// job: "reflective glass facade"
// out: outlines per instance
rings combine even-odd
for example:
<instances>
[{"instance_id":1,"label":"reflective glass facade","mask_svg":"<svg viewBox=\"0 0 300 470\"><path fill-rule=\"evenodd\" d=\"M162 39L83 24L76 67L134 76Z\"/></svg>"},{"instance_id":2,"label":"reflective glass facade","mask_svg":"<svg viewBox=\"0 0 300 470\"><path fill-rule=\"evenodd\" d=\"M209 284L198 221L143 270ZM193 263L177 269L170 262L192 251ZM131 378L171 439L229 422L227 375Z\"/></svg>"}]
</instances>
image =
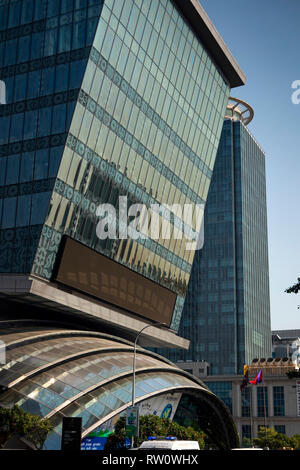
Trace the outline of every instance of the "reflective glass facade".
<instances>
[{"instance_id":1,"label":"reflective glass facade","mask_svg":"<svg viewBox=\"0 0 300 470\"><path fill-rule=\"evenodd\" d=\"M210 382L207 384L210 390L214 393L223 401L230 411L232 414L232 382L223 382L220 381L216 382Z\"/></svg>"},{"instance_id":2,"label":"reflective glass facade","mask_svg":"<svg viewBox=\"0 0 300 470\"><path fill-rule=\"evenodd\" d=\"M204 224L204 248L196 253L179 331L180 335L191 340L189 351L172 351L165 354L174 361L180 360L207 361L210 365L210 375L226 375L242 373L244 364L250 364L255 357L272 357L270 317L268 261L265 166L265 154L242 122L227 119L224 124L205 211Z\"/></svg>"},{"instance_id":3,"label":"reflective glass facade","mask_svg":"<svg viewBox=\"0 0 300 470\"><path fill-rule=\"evenodd\" d=\"M102 0L38 0L0 0L0 80L5 84L6 94L6 104L0 106L0 235L1 242L0 272L30 273L38 242L45 219L71 121L102 7Z\"/></svg>"},{"instance_id":4,"label":"reflective glass facade","mask_svg":"<svg viewBox=\"0 0 300 470\"><path fill-rule=\"evenodd\" d=\"M229 84L172 1L149 0L65 0L17 1L1 0L0 5L0 78L7 88L7 104L0 107L0 199L0 273L31 273L50 280L62 236L67 235L173 291L177 296L171 327L178 330L180 318L195 252L185 250L186 239L99 240L96 235L96 209L100 203L109 203L118 208L119 195L127 196L130 204L141 203L149 207L154 204L199 204L206 201L229 93ZM178 228L182 227L181 219L174 217L171 222ZM160 221L166 216L162 210Z\"/></svg>"}]
</instances>

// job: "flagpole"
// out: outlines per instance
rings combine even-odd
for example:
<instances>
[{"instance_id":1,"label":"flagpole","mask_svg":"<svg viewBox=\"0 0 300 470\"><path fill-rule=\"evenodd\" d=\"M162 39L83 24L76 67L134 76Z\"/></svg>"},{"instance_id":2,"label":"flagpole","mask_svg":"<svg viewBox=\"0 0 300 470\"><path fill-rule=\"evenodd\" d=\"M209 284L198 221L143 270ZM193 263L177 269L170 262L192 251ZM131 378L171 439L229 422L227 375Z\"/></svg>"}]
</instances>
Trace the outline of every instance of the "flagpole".
<instances>
[{"instance_id":1,"label":"flagpole","mask_svg":"<svg viewBox=\"0 0 300 470\"><path fill-rule=\"evenodd\" d=\"M265 433L265 437L267 437L266 424L266 410L265 395L264 385L262 385L263 389L264 406L264 421Z\"/></svg>"},{"instance_id":2,"label":"flagpole","mask_svg":"<svg viewBox=\"0 0 300 470\"><path fill-rule=\"evenodd\" d=\"M250 427L251 443L251 447L253 447L253 423L252 406L252 388L250 385L249 389L250 405Z\"/></svg>"}]
</instances>

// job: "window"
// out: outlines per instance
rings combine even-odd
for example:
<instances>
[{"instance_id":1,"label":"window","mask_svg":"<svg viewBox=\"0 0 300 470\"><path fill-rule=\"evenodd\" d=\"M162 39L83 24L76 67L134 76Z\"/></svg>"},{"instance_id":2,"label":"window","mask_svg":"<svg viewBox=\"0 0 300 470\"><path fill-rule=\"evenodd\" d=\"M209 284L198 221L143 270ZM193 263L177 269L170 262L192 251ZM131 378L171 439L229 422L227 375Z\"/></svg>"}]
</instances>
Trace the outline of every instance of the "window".
<instances>
[{"instance_id":1,"label":"window","mask_svg":"<svg viewBox=\"0 0 300 470\"><path fill-rule=\"evenodd\" d=\"M274 412L274 416L284 416L285 414L284 394L284 387L282 386L274 386L273 389L273 400Z\"/></svg>"},{"instance_id":2,"label":"window","mask_svg":"<svg viewBox=\"0 0 300 470\"><path fill-rule=\"evenodd\" d=\"M242 417L250 417L251 398L250 393L251 393L249 388L245 388L242 390L241 399L241 411Z\"/></svg>"},{"instance_id":3,"label":"window","mask_svg":"<svg viewBox=\"0 0 300 470\"><path fill-rule=\"evenodd\" d=\"M30 48L30 40L31 38L29 34L28 36L24 36L20 38L19 37L18 52L18 63L25 62L29 60Z\"/></svg>"},{"instance_id":4,"label":"window","mask_svg":"<svg viewBox=\"0 0 300 470\"><path fill-rule=\"evenodd\" d=\"M56 29L53 29L46 31L45 38L45 43L44 56L48 56L53 55L56 53L57 45L57 34L58 30Z\"/></svg>"},{"instance_id":5,"label":"window","mask_svg":"<svg viewBox=\"0 0 300 470\"><path fill-rule=\"evenodd\" d=\"M218 396L225 404L229 409L232 414L232 382L207 382L206 384L210 390Z\"/></svg>"},{"instance_id":6,"label":"window","mask_svg":"<svg viewBox=\"0 0 300 470\"><path fill-rule=\"evenodd\" d=\"M49 172L49 178L54 177L57 175L58 169L60 162L63 149L63 147L55 147L50 150Z\"/></svg>"},{"instance_id":7,"label":"window","mask_svg":"<svg viewBox=\"0 0 300 470\"><path fill-rule=\"evenodd\" d=\"M21 2L19 1L17 2L11 2L10 5L9 13L8 28L11 28L17 26L19 22L21 9Z\"/></svg>"},{"instance_id":8,"label":"window","mask_svg":"<svg viewBox=\"0 0 300 470\"><path fill-rule=\"evenodd\" d=\"M11 121L10 140L12 142L14 142L22 140L23 126L23 121L24 115L25 114L21 113L20 114L16 114L12 115Z\"/></svg>"},{"instance_id":9,"label":"window","mask_svg":"<svg viewBox=\"0 0 300 470\"><path fill-rule=\"evenodd\" d=\"M44 223L44 221L50 198L51 194L50 192L46 192L42 193L32 194L32 203L31 222L30 220L31 225L42 224Z\"/></svg>"},{"instance_id":10,"label":"window","mask_svg":"<svg viewBox=\"0 0 300 470\"><path fill-rule=\"evenodd\" d=\"M22 154L21 162L20 181L20 182L24 182L31 181L33 177L33 173L34 153L32 152L27 152Z\"/></svg>"},{"instance_id":11,"label":"window","mask_svg":"<svg viewBox=\"0 0 300 470\"><path fill-rule=\"evenodd\" d=\"M21 155L13 155L9 157L8 156L7 164L6 185L14 184L18 182L19 176L20 156Z\"/></svg>"},{"instance_id":12,"label":"window","mask_svg":"<svg viewBox=\"0 0 300 470\"><path fill-rule=\"evenodd\" d=\"M3 186L5 181L5 180L6 162L7 158L4 157L0 158L0 186ZM0 121L0 126L1 124L1 119Z\"/></svg>"},{"instance_id":13,"label":"window","mask_svg":"<svg viewBox=\"0 0 300 470\"><path fill-rule=\"evenodd\" d=\"M251 441L251 425L242 425L242 441L246 440L245 439L249 440L250 439Z\"/></svg>"},{"instance_id":14,"label":"window","mask_svg":"<svg viewBox=\"0 0 300 470\"><path fill-rule=\"evenodd\" d=\"M83 48L85 45L85 40L86 24L85 20L74 24L73 31L73 39L72 48L75 49Z\"/></svg>"},{"instance_id":15,"label":"window","mask_svg":"<svg viewBox=\"0 0 300 470\"><path fill-rule=\"evenodd\" d=\"M17 214L16 225L17 227L29 225L30 212L31 196L32 195L23 195L25 196L20 196L18 199L18 203Z\"/></svg>"},{"instance_id":16,"label":"window","mask_svg":"<svg viewBox=\"0 0 300 470\"><path fill-rule=\"evenodd\" d=\"M36 131L37 111L36 111L25 112L24 136L24 139L30 139L35 138Z\"/></svg>"},{"instance_id":17,"label":"window","mask_svg":"<svg viewBox=\"0 0 300 470\"><path fill-rule=\"evenodd\" d=\"M40 81L41 71L37 70L39 71L30 72L28 76L28 84L27 99L32 98L37 98L39 94L40 88Z\"/></svg>"},{"instance_id":18,"label":"window","mask_svg":"<svg viewBox=\"0 0 300 470\"><path fill-rule=\"evenodd\" d=\"M70 50L71 48L71 37L72 25L68 25L61 27L59 31L59 36L58 51L59 53Z\"/></svg>"},{"instance_id":19,"label":"window","mask_svg":"<svg viewBox=\"0 0 300 470\"><path fill-rule=\"evenodd\" d=\"M275 425L274 427L275 431L281 434L286 434L286 426L284 425Z\"/></svg>"},{"instance_id":20,"label":"window","mask_svg":"<svg viewBox=\"0 0 300 470\"><path fill-rule=\"evenodd\" d=\"M15 226L15 225L16 203L17 199L16 197L10 197L12 198L8 198L4 199L3 206L3 210L2 227L0 227L4 229L8 228L11 228Z\"/></svg>"},{"instance_id":21,"label":"window","mask_svg":"<svg viewBox=\"0 0 300 470\"><path fill-rule=\"evenodd\" d=\"M65 65L60 65L56 67L56 78L55 91L58 92L68 89L68 85L69 65L67 64L63 64Z\"/></svg>"},{"instance_id":22,"label":"window","mask_svg":"<svg viewBox=\"0 0 300 470\"><path fill-rule=\"evenodd\" d=\"M41 95L43 96L48 95L53 93L54 87L54 71L55 71L54 67L50 67L43 70L42 74L41 87Z\"/></svg>"},{"instance_id":23,"label":"window","mask_svg":"<svg viewBox=\"0 0 300 470\"><path fill-rule=\"evenodd\" d=\"M41 19L45 17L46 15L46 6L47 0L40 0L37 2L36 0L34 3L35 12L34 16L34 20L36 21Z\"/></svg>"},{"instance_id":24,"label":"window","mask_svg":"<svg viewBox=\"0 0 300 470\"><path fill-rule=\"evenodd\" d=\"M260 417L268 416L268 388L266 387L257 387L257 416Z\"/></svg>"},{"instance_id":25,"label":"window","mask_svg":"<svg viewBox=\"0 0 300 470\"><path fill-rule=\"evenodd\" d=\"M14 100L15 101L21 101L25 99L26 94L27 78L27 74L19 74L21 75L16 75L15 80Z\"/></svg>"},{"instance_id":26,"label":"window","mask_svg":"<svg viewBox=\"0 0 300 470\"><path fill-rule=\"evenodd\" d=\"M38 133L38 137L40 137L45 136L50 134L51 126L51 122L52 108L41 108L39 111Z\"/></svg>"},{"instance_id":27,"label":"window","mask_svg":"<svg viewBox=\"0 0 300 470\"><path fill-rule=\"evenodd\" d=\"M48 5L47 16L49 17L56 16L59 14L59 10L60 2L56 0L48 0Z\"/></svg>"},{"instance_id":28,"label":"window","mask_svg":"<svg viewBox=\"0 0 300 470\"><path fill-rule=\"evenodd\" d=\"M86 60L81 60L83 61L76 61L71 63L70 68L70 88L79 88L81 84L83 78L83 74L85 69L86 64Z\"/></svg>"},{"instance_id":29,"label":"window","mask_svg":"<svg viewBox=\"0 0 300 470\"><path fill-rule=\"evenodd\" d=\"M35 165L34 178L35 180L40 179L46 179L48 175L48 157L49 149L44 149L36 152Z\"/></svg>"},{"instance_id":30,"label":"window","mask_svg":"<svg viewBox=\"0 0 300 470\"><path fill-rule=\"evenodd\" d=\"M37 59L41 57L43 53L44 35L44 33L35 33L32 35L31 48L31 60Z\"/></svg>"},{"instance_id":31,"label":"window","mask_svg":"<svg viewBox=\"0 0 300 470\"><path fill-rule=\"evenodd\" d=\"M53 107L53 115L56 117L53 119L52 128L52 134L56 134L65 132L66 116L66 104L62 104Z\"/></svg>"},{"instance_id":32,"label":"window","mask_svg":"<svg viewBox=\"0 0 300 470\"><path fill-rule=\"evenodd\" d=\"M6 51L4 61L4 65L11 65L15 63L17 50L17 39L12 40L6 42Z\"/></svg>"}]
</instances>

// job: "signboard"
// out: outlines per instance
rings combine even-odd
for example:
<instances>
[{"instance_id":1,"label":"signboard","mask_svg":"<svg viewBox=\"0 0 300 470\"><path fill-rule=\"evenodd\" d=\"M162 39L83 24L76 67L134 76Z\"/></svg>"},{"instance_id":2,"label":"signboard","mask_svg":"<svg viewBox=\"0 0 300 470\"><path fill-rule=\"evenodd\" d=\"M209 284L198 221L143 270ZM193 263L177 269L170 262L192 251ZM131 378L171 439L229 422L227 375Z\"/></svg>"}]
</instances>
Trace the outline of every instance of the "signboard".
<instances>
[{"instance_id":1,"label":"signboard","mask_svg":"<svg viewBox=\"0 0 300 470\"><path fill-rule=\"evenodd\" d=\"M107 440L107 437L86 437L88 438L84 438L81 443L81 450L104 450L105 445Z\"/></svg>"},{"instance_id":2,"label":"signboard","mask_svg":"<svg viewBox=\"0 0 300 470\"><path fill-rule=\"evenodd\" d=\"M127 437L139 436L139 408L136 406L132 406L126 409L126 433Z\"/></svg>"},{"instance_id":3,"label":"signboard","mask_svg":"<svg viewBox=\"0 0 300 470\"><path fill-rule=\"evenodd\" d=\"M161 417L170 419L172 421L178 406L180 400L182 395L181 393L172 393L153 398L144 401L139 404L139 415L143 416L151 414Z\"/></svg>"},{"instance_id":4,"label":"signboard","mask_svg":"<svg viewBox=\"0 0 300 470\"><path fill-rule=\"evenodd\" d=\"M297 416L300 417L300 381L297 381L296 384L297 401Z\"/></svg>"},{"instance_id":5,"label":"signboard","mask_svg":"<svg viewBox=\"0 0 300 470\"><path fill-rule=\"evenodd\" d=\"M162 322L170 326L177 295L170 290L97 252L74 240L64 235L59 251L53 276L53 280L116 306L123 308L131 313L135 313L152 320Z\"/></svg>"},{"instance_id":6,"label":"signboard","mask_svg":"<svg viewBox=\"0 0 300 470\"><path fill-rule=\"evenodd\" d=\"M61 450L66 451L80 451L81 447L81 439L82 417L63 417L62 439L61 446Z\"/></svg>"}]
</instances>

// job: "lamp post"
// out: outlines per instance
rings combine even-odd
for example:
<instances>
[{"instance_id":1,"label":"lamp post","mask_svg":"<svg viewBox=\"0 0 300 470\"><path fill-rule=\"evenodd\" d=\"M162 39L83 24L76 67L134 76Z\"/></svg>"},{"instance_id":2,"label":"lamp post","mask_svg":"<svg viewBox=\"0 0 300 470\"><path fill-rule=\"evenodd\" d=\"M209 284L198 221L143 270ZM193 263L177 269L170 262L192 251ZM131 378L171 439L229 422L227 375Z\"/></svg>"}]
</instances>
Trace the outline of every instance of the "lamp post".
<instances>
[{"instance_id":1,"label":"lamp post","mask_svg":"<svg viewBox=\"0 0 300 470\"><path fill-rule=\"evenodd\" d=\"M159 326L168 326L163 322L158 322L151 324L147 325L140 330L137 335L135 339L134 346L133 365L132 392L132 407L134 407L135 403L135 387L136 379L135 381L136 369L136 349L138 340L142 332L146 329L150 327ZM132 448L133 446L134 437L132 435L131 446Z\"/></svg>"}]
</instances>

